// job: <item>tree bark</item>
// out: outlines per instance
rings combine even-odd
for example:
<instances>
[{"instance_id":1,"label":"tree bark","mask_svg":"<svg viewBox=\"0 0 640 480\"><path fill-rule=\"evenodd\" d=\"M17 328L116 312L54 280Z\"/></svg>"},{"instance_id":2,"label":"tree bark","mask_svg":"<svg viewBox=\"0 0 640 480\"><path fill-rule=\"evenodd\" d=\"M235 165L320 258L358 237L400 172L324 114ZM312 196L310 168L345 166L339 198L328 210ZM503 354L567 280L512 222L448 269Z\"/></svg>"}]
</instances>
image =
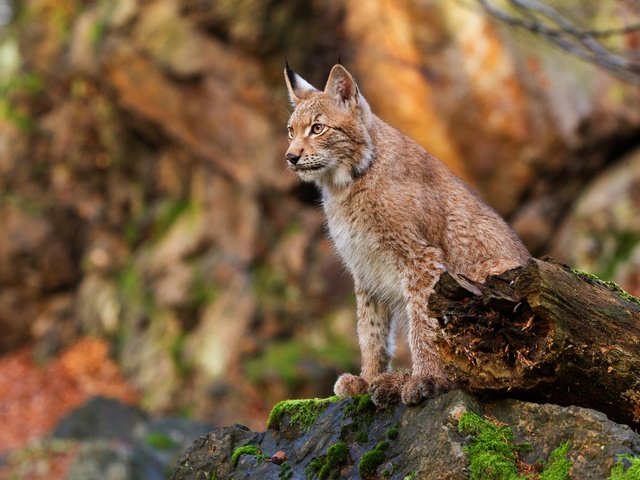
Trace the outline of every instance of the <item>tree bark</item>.
<instances>
[{"instance_id":1,"label":"tree bark","mask_svg":"<svg viewBox=\"0 0 640 480\"><path fill-rule=\"evenodd\" d=\"M437 342L438 350L449 374L461 387L474 393L516 397L527 400L551 402L562 405L576 405L601 411L617 422L640 428L640 304L638 300L624 293L616 286L573 271L568 267L554 262L532 259L524 266L487 279L482 285L448 273L443 274L430 299L431 313L439 320L442 331Z\"/></svg>"}]
</instances>

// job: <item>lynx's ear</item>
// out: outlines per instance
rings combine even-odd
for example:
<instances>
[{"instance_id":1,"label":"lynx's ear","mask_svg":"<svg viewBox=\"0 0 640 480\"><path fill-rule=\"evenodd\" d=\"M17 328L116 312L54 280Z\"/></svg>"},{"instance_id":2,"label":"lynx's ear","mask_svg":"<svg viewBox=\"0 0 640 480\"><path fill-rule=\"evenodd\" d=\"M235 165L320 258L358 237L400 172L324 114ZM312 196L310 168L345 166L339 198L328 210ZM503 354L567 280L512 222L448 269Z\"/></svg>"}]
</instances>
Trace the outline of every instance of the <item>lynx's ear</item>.
<instances>
[{"instance_id":1,"label":"lynx's ear","mask_svg":"<svg viewBox=\"0 0 640 480\"><path fill-rule=\"evenodd\" d=\"M333 96L341 103L352 103L356 106L359 102L361 97L356 82L350 73L340 64L336 64L332 69L326 84L324 92Z\"/></svg>"},{"instance_id":2,"label":"lynx's ear","mask_svg":"<svg viewBox=\"0 0 640 480\"><path fill-rule=\"evenodd\" d=\"M291 69L287 62L285 62L285 79L288 89L290 101L294 107L302 101L310 97L311 94L319 92L319 91Z\"/></svg>"}]
</instances>

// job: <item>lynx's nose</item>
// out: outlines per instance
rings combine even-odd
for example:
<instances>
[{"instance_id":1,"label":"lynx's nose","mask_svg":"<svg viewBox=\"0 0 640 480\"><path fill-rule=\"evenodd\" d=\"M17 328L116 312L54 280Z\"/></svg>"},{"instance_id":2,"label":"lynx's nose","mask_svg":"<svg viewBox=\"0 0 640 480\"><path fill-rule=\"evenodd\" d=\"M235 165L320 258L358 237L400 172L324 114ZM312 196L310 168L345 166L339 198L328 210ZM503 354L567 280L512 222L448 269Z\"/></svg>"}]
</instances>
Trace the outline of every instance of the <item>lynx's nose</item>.
<instances>
[{"instance_id":1,"label":"lynx's nose","mask_svg":"<svg viewBox=\"0 0 640 480\"><path fill-rule=\"evenodd\" d=\"M285 156L286 160L290 163L295 166L298 162L300 158L300 155L297 155L293 153L287 153Z\"/></svg>"}]
</instances>

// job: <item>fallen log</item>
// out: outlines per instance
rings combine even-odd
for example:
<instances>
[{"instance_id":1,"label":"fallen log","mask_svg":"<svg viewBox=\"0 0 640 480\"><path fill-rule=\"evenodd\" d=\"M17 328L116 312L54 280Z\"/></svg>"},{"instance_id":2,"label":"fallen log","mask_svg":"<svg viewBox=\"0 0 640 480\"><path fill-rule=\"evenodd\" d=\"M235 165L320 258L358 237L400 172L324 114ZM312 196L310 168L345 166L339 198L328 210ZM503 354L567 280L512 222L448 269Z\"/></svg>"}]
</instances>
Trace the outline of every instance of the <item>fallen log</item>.
<instances>
[{"instance_id":1,"label":"fallen log","mask_svg":"<svg viewBox=\"0 0 640 480\"><path fill-rule=\"evenodd\" d=\"M622 291L616 285L573 270L555 262L532 259L524 266L487 279L482 285L448 273L443 274L430 299L431 314L440 321L441 333L437 342L438 351L450 376L463 388L474 393L494 396L509 396L526 400L587 407L601 411L614 421L627 424L636 429L640 428L640 301Z\"/></svg>"}]
</instances>

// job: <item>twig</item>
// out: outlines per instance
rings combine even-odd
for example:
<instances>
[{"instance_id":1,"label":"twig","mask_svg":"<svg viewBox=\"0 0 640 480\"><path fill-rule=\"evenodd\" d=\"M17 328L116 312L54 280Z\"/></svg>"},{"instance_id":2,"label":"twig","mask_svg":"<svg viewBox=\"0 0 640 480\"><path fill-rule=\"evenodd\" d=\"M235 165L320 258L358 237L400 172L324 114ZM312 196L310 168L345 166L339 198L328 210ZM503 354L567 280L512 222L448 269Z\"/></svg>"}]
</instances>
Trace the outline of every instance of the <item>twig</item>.
<instances>
[{"instance_id":1,"label":"twig","mask_svg":"<svg viewBox=\"0 0 640 480\"><path fill-rule=\"evenodd\" d=\"M584 60L598 65L608 70L623 80L634 83L640 83L640 61L636 61L633 57L622 55L604 46L598 39L640 32L640 22L630 24L624 27L599 30L578 27L575 23L551 6L538 0L509 0L510 4L516 8L521 16L516 16L497 7L489 0L477 0L487 14L511 26L540 35L550 43L567 52Z\"/></svg>"}]
</instances>

